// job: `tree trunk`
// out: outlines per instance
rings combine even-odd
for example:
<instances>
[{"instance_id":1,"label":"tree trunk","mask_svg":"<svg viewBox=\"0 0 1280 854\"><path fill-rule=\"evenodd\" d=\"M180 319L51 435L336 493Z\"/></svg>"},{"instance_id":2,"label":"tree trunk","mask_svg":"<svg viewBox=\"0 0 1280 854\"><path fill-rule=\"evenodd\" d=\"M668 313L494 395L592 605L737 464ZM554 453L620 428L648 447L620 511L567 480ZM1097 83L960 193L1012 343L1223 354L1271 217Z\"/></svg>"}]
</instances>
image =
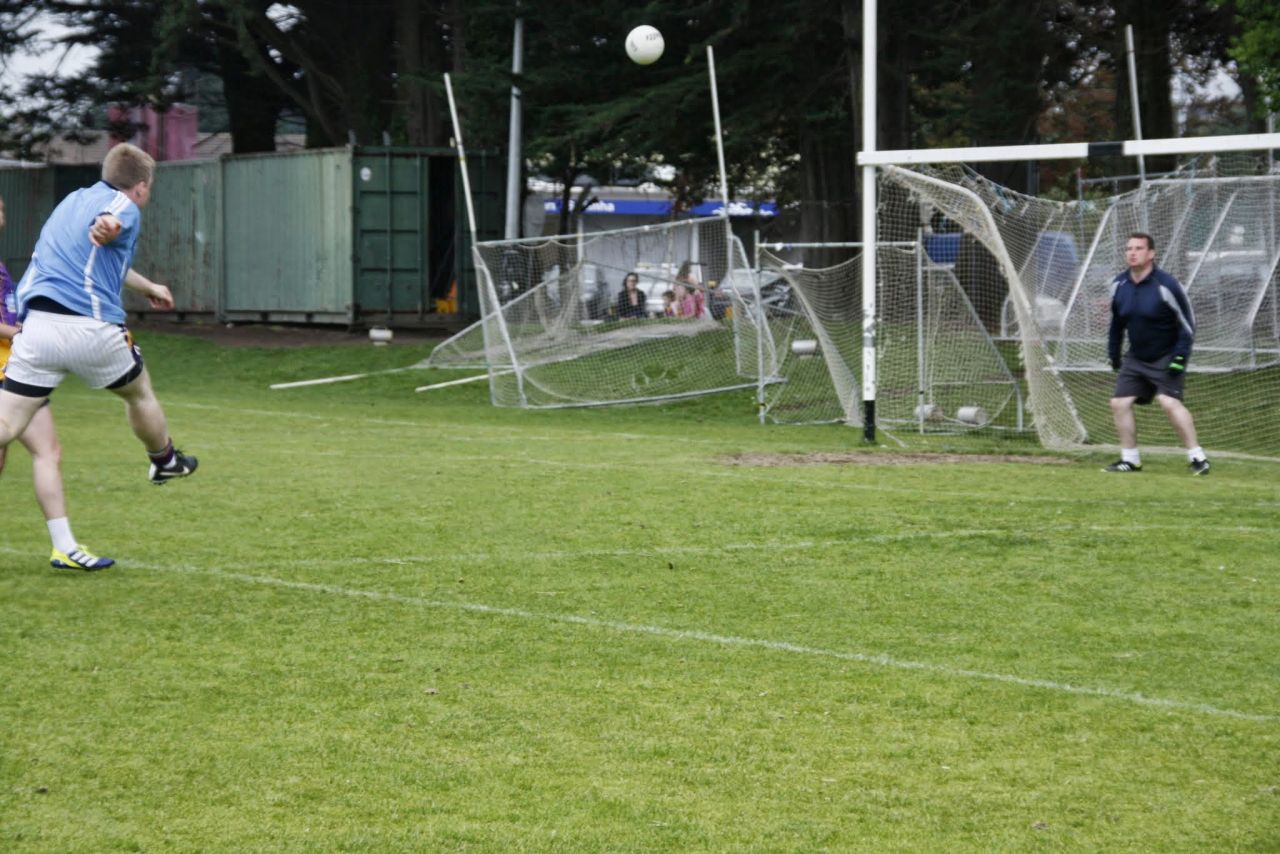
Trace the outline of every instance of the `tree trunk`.
<instances>
[{"instance_id":1,"label":"tree trunk","mask_svg":"<svg viewBox=\"0 0 1280 854\"><path fill-rule=\"evenodd\" d=\"M226 102L233 154L275 151L275 125L286 99L280 89L262 74L255 74L247 59L236 46L224 40L219 40L216 50L218 64ZM219 10L219 17L225 21Z\"/></svg>"},{"instance_id":2,"label":"tree trunk","mask_svg":"<svg viewBox=\"0 0 1280 854\"><path fill-rule=\"evenodd\" d=\"M395 8L397 59L397 102L404 115L406 143L413 146L427 146L428 90L425 84L429 72L427 41L434 36L434 21L423 18L428 14L419 0L396 0Z\"/></svg>"},{"instance_id":3,"label":"tree trunk","mask_svg":"<svg viewBox=\"0 0 1280 854\"><path fill-rule=\"evenodd\" d=\"M801 209L801 242L845 242L857 240L855 187L856 149L847 136L814 133L803 136L801 143L801 157L804 203ZM818 250L805 253L807 266L829 266L849 257L848 250Z\"/></svg>"}]
</instances>

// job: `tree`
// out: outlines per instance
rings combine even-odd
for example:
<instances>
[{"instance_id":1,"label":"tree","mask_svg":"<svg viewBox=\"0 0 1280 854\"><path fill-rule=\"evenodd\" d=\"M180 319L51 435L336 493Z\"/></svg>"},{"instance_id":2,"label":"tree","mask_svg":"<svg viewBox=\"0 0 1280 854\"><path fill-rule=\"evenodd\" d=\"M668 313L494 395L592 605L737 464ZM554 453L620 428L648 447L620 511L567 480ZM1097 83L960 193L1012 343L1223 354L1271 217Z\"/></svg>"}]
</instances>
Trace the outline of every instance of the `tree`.
<instances>
[{"instance_id":1,"label":"tree","mask_svg":"<svg viewBox=\"0 0 1280 854\"><path fill-rule=\"evenodd\" d=\"M1232 13L1238 30L1230 48L1230 55L1239 62L1242 80L1256 81L1258 98L1254 114L1259 117L1280 109L1280 6L1270 0L1235 0L1221 3L1220 7Z\"/></svg>"},{"instance_id":2,"label":"tree","mask_svg":"<svg viewBox=\"0 0 1280 854\"><path fill-rule=\"evenodd\" d=\"M32 79L18 97L10 97L9 119L0 135L0 146L30 157L59 132L80 138L86 129L104 127L104 107L110 103L146 104L162 112L175 102L190 98L190 83L201 73L215 74L221 79L235 151L273 150L275 125L284 101L263 78L255 76L234 43L217 37L218 30L209 28L200 13L216 15L206 4L163 2L101 2L90 5L56 0L37 0L24 8L49 15L69 29L58 41L63 45L89 45L97 49L97 58L83 73L70 77L41 76ZM134 129L123 125L114 129L122 135L130 136Z\"/></svg>"}]
</instances>

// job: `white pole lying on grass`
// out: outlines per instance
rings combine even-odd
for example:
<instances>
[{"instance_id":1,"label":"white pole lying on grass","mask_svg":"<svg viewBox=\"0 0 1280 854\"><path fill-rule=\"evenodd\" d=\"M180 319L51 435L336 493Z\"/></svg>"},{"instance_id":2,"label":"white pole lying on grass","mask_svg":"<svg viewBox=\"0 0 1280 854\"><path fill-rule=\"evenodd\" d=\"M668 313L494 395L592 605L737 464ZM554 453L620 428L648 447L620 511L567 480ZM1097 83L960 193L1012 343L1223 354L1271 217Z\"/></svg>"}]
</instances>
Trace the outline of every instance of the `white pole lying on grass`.
<instances>
[{"instance_id":1,"label":"white pole lying on grass","mask_svg":"<svg viewBox=\"0 0 1280 854\"><path fill-rule=\"evenodd\" d=\"M418 364L404 367L363 373L335 376L299 381L270 384L269 389L276 390L287 389L317 385L338 383L352 381L378 375L397 373L421 368Z\"/></svg>"},{"instance_id":2,"label":"white pole lying on grass","mask_svg":"<svg viewBox=\"0 0 1280 854\"><path fill-rule=\"evenodd\" d=\"M415 388L415 392L420 392L475 382L481 380L491 377L489 373L484 373L458 379L423 386ZM492 376L502 376L514 373L514 370L495 371Z\"/></svg>"}]
</instances>

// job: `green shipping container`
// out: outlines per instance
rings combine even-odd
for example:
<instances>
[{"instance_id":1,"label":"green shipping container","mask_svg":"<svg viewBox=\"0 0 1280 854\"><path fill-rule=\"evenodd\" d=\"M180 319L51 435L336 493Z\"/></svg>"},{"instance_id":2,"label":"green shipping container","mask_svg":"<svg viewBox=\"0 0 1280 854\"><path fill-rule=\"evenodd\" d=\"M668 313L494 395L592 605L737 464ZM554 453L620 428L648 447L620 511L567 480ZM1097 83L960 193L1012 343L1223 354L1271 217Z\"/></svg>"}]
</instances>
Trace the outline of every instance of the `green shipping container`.
<instances>
[{"instance_id":1,"label":"green shipping container","mask_svg":"<svg viewBox=\"0 0 1280 854\"><path fill-rule=\"evenodd\" d=\"M478 309L457 157L448 149L347 148L229 158L222 160L225 263L224 319L356 324L379 323L406 325L440 321L436 301L448 298L456 281L460 313L476 316ZM473 182L484 189L475 194L481 240L499 238L504 216L497 187L506 171L498 158L484 151L469 164Z\"/></svg>"},{"instance_id":2,"label":"green shipping container","mask_svg":"<svg viewBox=\"0 0 1280 854\"><path fill-rule=\"evenodd\" d=\"M15 281L25 272L41 228L58 201L77 188L91 184L98 180L100 169L95 166L68 165L46 166L0 167L0 198L5 199L7 227L0 231L0 256Z\"/></svg>"},{"instance_id":3,"label":"green shipping container","mask_svg":"<svg viewBox=\"0 0 1280 854\"><path fill-rule=\"evenodd\" d=\"M479 309L461 179L454 151L447 149L357 148L354 161L356 250L355 265L357 316L364 320L392 323L424 319L440 302L455 293L458 313L477 317ZM469 156L468 161L480 240L500 239L504 221L502 183L505 179L505 165L488 151Z\"/></svg>"},{"instance_id":4,"label":"green shipping container","mask_svg":"<svg viewBox=\"0 0 1280 854\"><path fill-rule=\"evenodd\" d=\"M173 294L177 319L184 319L189 315L220 315L223 257L220 205L221 166L216 160L158 164L152 198L143 212L142 234L134 259L134 267L149 278L169 287ZM128 311L138 313L151 311L147 300L126 290L125 306Z\"/></svg>"}]
</instances>

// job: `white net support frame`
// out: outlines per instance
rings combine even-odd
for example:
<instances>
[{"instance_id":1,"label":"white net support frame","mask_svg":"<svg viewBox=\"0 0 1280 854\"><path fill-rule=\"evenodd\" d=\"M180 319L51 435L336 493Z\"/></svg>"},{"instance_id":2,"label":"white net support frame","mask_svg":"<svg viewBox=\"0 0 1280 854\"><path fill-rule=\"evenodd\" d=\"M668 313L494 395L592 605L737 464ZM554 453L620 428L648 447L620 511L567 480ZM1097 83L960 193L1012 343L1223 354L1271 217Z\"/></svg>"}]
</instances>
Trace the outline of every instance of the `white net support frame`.
<instances>
[{"instance_id":1,"label":"white net support frame","mask_svg":"<svg viewBox=\"0 0 1280 854\"><path fill-rule=\"evenodd\" d=\"M762 326L757 283L726 217L712 217L631 228L546 237L476 243L474 250L482 316L477 323L437 347L427 361L431 367L482 367L489 371L491 401L499 407L550 408L653 402L734 390L752 389L758 399L773 374L773 346ZM635 276L636 297L627 294L627 280Z\"/></svg>"},{"instance_id":2,"label":"white net support frame","mask_svg":"<svg viewBox=\"0 0 1280 854\"><path fill-rule=\"evenodd\" d=\"M884 241L878 247L876 373L879 378L878 420L887 432L956 433L982 428L1023 430L1024 403L1020 385L949 266L931 261L919 239L908 241ZM766 282L763 299L780 356L777 382L766 391L765 410L769 422L790 424L835 422L865 427L861 393L862 349L861 242L853 243L788 243L758 244L757 258L762 273L778 276L785 282L785 290ZM802 249L856 249L851 258L828 267L806 267L774 254Z\"/></svg>"}]
</instances>

